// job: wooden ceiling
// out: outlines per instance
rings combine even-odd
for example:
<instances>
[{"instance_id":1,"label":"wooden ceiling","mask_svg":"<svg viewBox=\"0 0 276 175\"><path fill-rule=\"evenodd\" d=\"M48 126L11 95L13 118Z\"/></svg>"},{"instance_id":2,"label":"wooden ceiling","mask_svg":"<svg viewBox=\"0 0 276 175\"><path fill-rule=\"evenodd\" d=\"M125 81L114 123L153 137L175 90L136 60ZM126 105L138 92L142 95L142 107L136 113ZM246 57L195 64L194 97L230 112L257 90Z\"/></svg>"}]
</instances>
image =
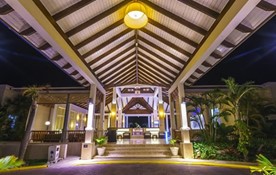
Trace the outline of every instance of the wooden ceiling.
<instances>
[{"instance_id":1,"label":"wooden ceiling","mask_svg":"<svg viewBox=\"0 0 276 175\"><path fill-rule=\"evenodd\" d=\"M96 82L106 90L107 99L112 93L112 87L122 86L134 84L143 84L163 87L165 93L179 79L187 68L189 72L185 80L186 85L191 85L231 52L268 20L275 15L276 2L271 0L253 1L239 0L165 0L139 0L146 8L149 21L144 28L137 30L130 29L123 22L126 7L133 0L31 0L27 2L23 0L0 0L0 19L53 62L82 85L88 87L91 83ZM225 36L218 34L214 41L220 37L224 37L216 47L210 48L205 58L195 64L192 60L205 48L206 41L211 38L220 24L226 23L226 16L235 5L242 2L250 11L243 12L242 6L236 13L242 17L237 24L227 24L225 28L234 25L233 29ZM233 17L233 21L238 20ZM92 81L90 77L95 77Z\"/></svg>"}]
</instances>

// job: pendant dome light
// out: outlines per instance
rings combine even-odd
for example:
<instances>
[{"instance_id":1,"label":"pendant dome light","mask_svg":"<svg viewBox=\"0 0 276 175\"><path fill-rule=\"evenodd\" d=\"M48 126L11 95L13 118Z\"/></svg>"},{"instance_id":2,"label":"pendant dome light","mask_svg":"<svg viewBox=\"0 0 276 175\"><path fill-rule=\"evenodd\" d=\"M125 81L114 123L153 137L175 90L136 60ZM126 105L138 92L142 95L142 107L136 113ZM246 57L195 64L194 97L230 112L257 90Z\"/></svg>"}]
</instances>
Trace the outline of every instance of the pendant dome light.
<instances>
[{"instance_id":1,"label":"pendant dome light","mask_svg":"<svg viewBox=\"0 0 276 175\"><path fill-rule=\"evenodd\" d=\"M125 14L124 21L126 25L130 28L134 29L138 29L143 27L147 24L148 20L148 18L146 14L146 10L143 4L142 4L138 2L134 2L130 4L129 4L126 9Z\"/></svg>"}]
</instances>

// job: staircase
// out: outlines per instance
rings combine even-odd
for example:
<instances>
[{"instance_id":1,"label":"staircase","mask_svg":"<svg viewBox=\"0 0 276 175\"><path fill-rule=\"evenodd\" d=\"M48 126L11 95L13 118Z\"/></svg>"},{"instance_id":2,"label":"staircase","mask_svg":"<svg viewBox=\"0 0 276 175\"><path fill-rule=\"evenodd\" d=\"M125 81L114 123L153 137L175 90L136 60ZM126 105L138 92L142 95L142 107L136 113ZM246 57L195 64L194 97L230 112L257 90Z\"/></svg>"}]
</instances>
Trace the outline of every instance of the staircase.
<instances>
[{"instance_id":1,"label":"staircase","mask_svg":"<svg viewBox=\"0 0 276 175\"><path fill-rule=\"evenodd\" d=\"M103 156L96 156L93 158L100 159L106 159L111 158L109 159L116 158L118 159L123 158L180 158L180 156L172 156L169 146L171 145L165 144L121 144L123 145L117 144L107 144L106 147L105 155Z\"/></svg>"}]
</instances>

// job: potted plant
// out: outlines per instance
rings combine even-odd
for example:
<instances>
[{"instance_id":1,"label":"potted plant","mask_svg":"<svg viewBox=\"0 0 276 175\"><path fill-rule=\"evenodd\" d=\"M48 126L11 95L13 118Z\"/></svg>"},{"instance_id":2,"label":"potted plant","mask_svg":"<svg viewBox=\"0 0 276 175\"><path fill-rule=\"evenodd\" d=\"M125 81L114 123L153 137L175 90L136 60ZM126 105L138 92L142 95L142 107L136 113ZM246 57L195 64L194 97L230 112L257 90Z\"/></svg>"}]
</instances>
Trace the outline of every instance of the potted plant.
<instances>
[{"instance_id":1,"label":"potted plant","mask_svg":"<svg viewBox=\"0 0 276 175\"><path fill-rule=\"evenodd\" d=\"M177 156L178 155L179 147L177 146L176 145L177 140L176 139L172 139L171 138L170 143L172 146L170 148L171 152L173 156Z\"/></svg>"},{"instance_id":2,"label":"potted plant","mask_svg":"<svg viewBox=\"0 0 276 175\"><path fill-rule=\"evenodd\" d=\"M105 152L105 150L106 148L102 145L106 144L107 140L107 137L105 136L101 136L103 137L96 138L95 141L97 145L97 151L99 156L103 156Z\"/></svg>"}]
</instances>

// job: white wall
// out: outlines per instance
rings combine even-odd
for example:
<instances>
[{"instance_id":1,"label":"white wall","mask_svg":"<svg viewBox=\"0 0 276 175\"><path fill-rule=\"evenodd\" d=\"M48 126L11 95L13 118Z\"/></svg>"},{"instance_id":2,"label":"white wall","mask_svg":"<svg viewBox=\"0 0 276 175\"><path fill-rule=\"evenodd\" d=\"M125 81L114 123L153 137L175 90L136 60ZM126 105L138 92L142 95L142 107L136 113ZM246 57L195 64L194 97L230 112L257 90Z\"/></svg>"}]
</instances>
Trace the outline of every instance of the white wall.
<instances>
[{"instance_id":1,"label":"white wall","mask_svg":"<svg viewBox=\"0 0 276 175\"><path fill-rule=\"evenodd\" d=\"M32 130L45 130L47 129L47 125L46 127L45 122L50 120L50 107L42 105L38 105L35 118L34 121L34 123L32 127Z\"/></svg>"}]
</instances>

